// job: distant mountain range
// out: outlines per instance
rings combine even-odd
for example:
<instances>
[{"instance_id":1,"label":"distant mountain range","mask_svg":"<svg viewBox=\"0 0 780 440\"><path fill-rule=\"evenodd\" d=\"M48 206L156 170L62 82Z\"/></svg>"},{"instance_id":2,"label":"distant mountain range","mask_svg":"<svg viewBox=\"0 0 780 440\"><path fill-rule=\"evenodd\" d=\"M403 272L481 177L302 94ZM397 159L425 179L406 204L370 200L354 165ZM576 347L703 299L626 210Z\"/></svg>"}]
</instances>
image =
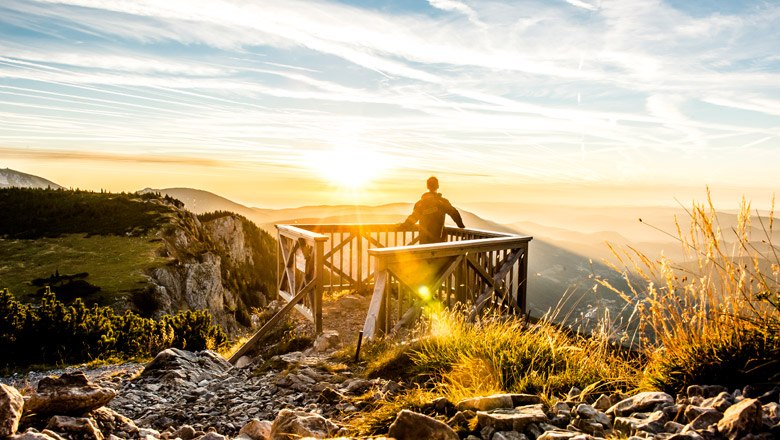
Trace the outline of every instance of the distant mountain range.
<instances>
[{"instance_id":1,"label":"distant mountain range","mask_svg":"<svg viewBox=\"0 0 780 440\"><path fill-rule=\"evenodd\" d=\"M63 187L49 180L36 176L6 168L4 169L0 169L0 188L16 187L21 188L44 188L61 189Z\"/></svg>"}]
</instances>

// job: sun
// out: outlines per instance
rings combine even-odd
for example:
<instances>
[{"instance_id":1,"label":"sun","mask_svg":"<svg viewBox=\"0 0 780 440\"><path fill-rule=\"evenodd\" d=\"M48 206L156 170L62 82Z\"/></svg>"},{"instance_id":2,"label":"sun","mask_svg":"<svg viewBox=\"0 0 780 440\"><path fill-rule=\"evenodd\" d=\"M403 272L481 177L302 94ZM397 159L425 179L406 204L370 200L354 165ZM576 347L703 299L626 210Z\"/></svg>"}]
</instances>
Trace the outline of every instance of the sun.
<instances>
[{"instance_id":1,"label":"sun","mask_svg":"<svg viewBox=\"0 0 780 440\"><path fill-rule=\"evenodd\" d=\"M385 171L387 164L380 154L365 148L347 147L335 147L317 156L316 168L327 181L339 187L355 190L364 188L377 178Z\"/></svg>"}]
</instances>

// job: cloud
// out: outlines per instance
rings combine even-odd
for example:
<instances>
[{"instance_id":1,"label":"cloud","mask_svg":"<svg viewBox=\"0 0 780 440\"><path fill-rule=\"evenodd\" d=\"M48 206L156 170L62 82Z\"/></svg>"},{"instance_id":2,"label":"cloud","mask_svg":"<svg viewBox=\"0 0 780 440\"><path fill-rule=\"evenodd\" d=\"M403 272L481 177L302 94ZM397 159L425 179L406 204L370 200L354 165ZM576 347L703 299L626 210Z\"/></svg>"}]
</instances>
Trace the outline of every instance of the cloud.
<instances>
[{"instance_id":1,"label":"cloud","mask_svg":"<svg viewBox=\"0 0 780 440\"><path fill-rule=\"evenodd\" d=\"M455 0L428 0L428 2L432 7L446 11L450 11L457 12L466 16L472 23L483 25L474 9L465 3Z\"/></svg>"},{"instance_id":2,"label":"cloud","mask_svg":"<svg viewBox=\"0 0 780 440\"><path fill-rule=\"evenodd\" d=\"M564 0L568 3L579 8L587 9L588 10L593 11L597 10L597 7L591 4L585 2L581 0Z\"/></svg>"}]
</instances>

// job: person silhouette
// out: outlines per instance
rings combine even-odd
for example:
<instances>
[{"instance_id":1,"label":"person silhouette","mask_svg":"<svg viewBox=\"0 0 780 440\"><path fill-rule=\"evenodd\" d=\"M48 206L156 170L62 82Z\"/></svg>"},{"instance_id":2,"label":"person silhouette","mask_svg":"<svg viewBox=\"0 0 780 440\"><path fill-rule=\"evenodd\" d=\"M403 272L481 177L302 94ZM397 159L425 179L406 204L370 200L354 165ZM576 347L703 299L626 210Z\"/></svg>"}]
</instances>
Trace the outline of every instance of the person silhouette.
<instances>
[{"instance_id":1,"label":"person silhouette","mask_svg":"<svg viewBox=\"0 0 780 440\"><path fill-rule=\"evenodd\" d=\"M446 235L444 231L445 215L449 215L459 227L464 228L465 226L457 209L455 209L447 199L437 192L439 188L438 178L431 176L426 183L429 191L423 194L420 199L415 205L413 211L401 225L403 227L410 227L419 221L419 239L420 244L438 243L446 241Z\"/></svg>"}]
</instances>

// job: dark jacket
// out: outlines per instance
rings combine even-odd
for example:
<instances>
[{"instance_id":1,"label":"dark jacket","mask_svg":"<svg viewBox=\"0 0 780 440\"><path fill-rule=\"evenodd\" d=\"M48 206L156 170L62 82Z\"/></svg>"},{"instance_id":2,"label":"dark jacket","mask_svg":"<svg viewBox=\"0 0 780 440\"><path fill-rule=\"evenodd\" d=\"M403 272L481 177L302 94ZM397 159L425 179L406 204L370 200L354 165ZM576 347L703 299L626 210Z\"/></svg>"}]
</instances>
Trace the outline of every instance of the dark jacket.
<instances>
[{"instance_id":1,"label":"dark jacket","mask_svg":"<svg viewBox=\"0 0 780 440\"><path fill-rule=\"evenodd\" d=\"M420 200L415 204L413 212L405 221L402 225L409 226L419 221L420 239L421 244L444 242L446 239L444 232L445 214L450 216L460 228L465 227L459 213L440 193L432 192L428 192L423 194Z\"/></svg>"}]
</instances>

